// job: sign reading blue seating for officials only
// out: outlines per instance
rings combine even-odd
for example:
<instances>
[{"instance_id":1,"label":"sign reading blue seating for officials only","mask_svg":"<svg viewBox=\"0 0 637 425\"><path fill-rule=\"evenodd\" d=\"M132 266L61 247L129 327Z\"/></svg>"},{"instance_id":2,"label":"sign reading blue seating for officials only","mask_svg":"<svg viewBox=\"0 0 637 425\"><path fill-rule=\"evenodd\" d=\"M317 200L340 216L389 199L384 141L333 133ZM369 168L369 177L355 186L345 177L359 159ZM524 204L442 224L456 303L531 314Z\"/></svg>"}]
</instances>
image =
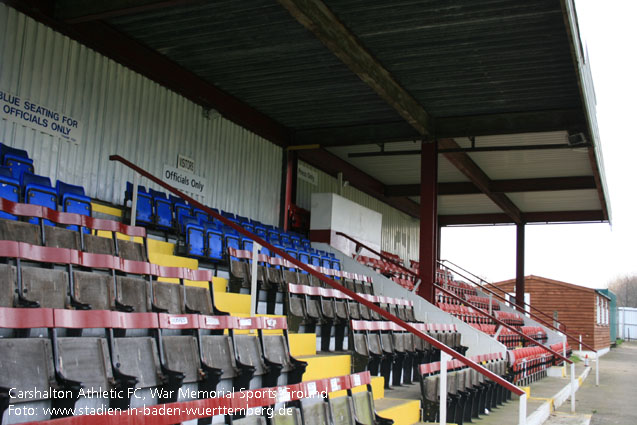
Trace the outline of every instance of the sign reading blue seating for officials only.
<instances>
[{"instance_id":1,"label":"sign reading blue seating for officials only","mask_svg":"<svg viewBox=\"0 0 637 425\"><path fill-rule=\"evenodd\" d=\"M192 195L200 202L205 202L205 197L204 192L207 188L207 180L197 175L184 170L176 168L170 165L164 164L162 176L162 180L178 189L179 190Z\"/></svg>"},{"instance_id":2,"label":"sign reading blue seating for officials only","mask_svg":"<svg viewBox=\"0 0 637 425\"><path fill-rule=\"evenodd\" d=\"M52 135L56 137L60 137L75 143L79 143L83 130L83 126L81 122L75 118L55 110L0 89L0 118Z\"/></svg>"}]
</instances>

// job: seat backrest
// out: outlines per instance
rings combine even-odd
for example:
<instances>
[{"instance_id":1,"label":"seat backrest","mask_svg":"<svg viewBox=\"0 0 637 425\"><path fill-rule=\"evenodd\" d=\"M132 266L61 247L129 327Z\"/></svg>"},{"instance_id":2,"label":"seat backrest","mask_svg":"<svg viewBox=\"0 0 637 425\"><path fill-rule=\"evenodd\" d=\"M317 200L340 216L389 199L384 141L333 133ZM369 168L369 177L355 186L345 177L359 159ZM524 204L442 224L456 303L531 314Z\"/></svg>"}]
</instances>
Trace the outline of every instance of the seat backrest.
<instances>
[{"instance_id":1,"label":"seat backrest","mask_svg":"<svg viewBox=\"0 0 637 425\"><path fill-rule=\"evenodd\" d=\"M15 297L16 275L16 268L13 266L5 264L0 264L0 307L14 307Z\"/></svg>"},{"instance_id":2,"label":"seat backrest","mask_svg":"<svg viewBox=\"0 0 637 425\"><path fill-rule=\"evenodd\" d=\"M73 274L74 298L81 303L90 305L92 309L99 310L109 310L113 308L115 304L114 293L113 276L94 272L74 271Z\"/></svg>"},{"instance_id":3,"label":"seat backrest","mask_svg":"<svg viewBox=\"0 0 637 425\"><path fill-rule=\"evenodd\" d=\"M40 392L33 392L33 398L28 401L41 400L44 391L50 393L51 384L55 382L55 370L53 362L53 355L51 341L47 338L1 338L0 343L0 357L3 365L0 369L0 382L2 387L13 388L17 391L27 391L40 390Z\"/></svg>"},{"instance_id":4,"label":"seat backrest","mask_svg":"<svg viewBox=\"0 0 637 425\"><path fill-rule=\"evenodd\" d=\"M271 420L271 425L304 425L301 419L300 411L298 407L289 408L289 411L283 414L274 414Z\"/></svg>"},{"instance_id":5,"label":"seat backrest","mask_svg":"<svg viewBox=\"0 0 637 425\"><path fill-rule=\"evenodd\" d=\"M330 398L329 402L331 413L332 421L333 425L355 425L355 420L353 414L353 410L351 400L348 396L344 396L342 397L334 398Z\"/></svg>"},{"instance_id":6,"label":"seat backrest","mask_svg":"<svg viewBox=\"0 0 637 425\"><path fill-rule=\"evenodd\" d=\"M228 379L237 376L236 369L236 364L232 339L229 335L201 335L201 341L202 361L210 367L222 370L221 379Z\"/></svg>"},{"instance_id":7,"label":"seat backrest","mask_svg":"<svg viewBox=\"0 0 637 425\"><path fill-rule=\"evenodd\" d=\"M115 255L114 243L112 238L103 237L94 235L84 235L84 241L85 251L90 253L111 255Z\"/></svg>"},{"instance_id":8,"label":"seat backrest","mask_svg":"<svg viewBox=\"0 0 637 425\"><path fill-rule=\"evenodd\" d=\"M363 425L374 425L374 418L375 414L374 412L373 401L371 395L372 394L367 391L357 393L353 394L353 403L355 411L355 415L357 422Z\"/></svg>"},{"instance_id":9,"label":"seat backrest","mask_svg":"<svg viewBox=\"0 0 637 425\"><path fill-rule=\"evenodd\" d=\"M355 352L364 356L369 356L369 352L367 344L367 339L365 334L361 332L354 332L353 335L354 350Z\"/></svg>"},{"instance_id":10,"label":"seat backrest","mask_svg":"<svg viewBox=\"0 0 637 425\"><path fill-rule=\"evenodd\" d=\"M38 302L41 307L63 309L67 307L67 294L69 287L68 273L64 271L60 270L45 269L37 267L30 267L22 266L21 270L22 274L23 297L29 300Z\"/></svg>"},{"instance_id":11,"label":"seat backrest","mask_svg":"<svg viewBox=\"0 0 637 425\"><path fill-rule=\"evenodd\" d=\"M321 397L318 401L312 398L310 399L301 400L301 408L304 425L330 425L329 410L328 405Z\"/></svg>"},{"instance_id":12,"label":"seat backrest","mask_svg":"<svg viewBox=\"0 0 637 425\"><path fill-rule=\"evenodd\" d=\"M198 312L200 314L209 315L213 314L213 308L212 301L209 289L187 285L185 287L185 302L186 306L189 310Z\"/></svg>"},{"instance_id":13,"label":"seat backrest","mask_svg":"<svg viewBox=\"0 0 637 425\"><path fill-rule=\"evenodd\" d=\"M80 337L65 337L57 339L58 365L60 373L67 379L80 382L86 391L104 391L112 388L113 375L109 350L106 338Z\"/></svg>"},{"instance_id":14,"label":"seat backrest","mask_svg":"<svg viewBox=\"0 0 637 425\"><path fill-rule=\"evenodd\" d=\"M290 353L285 335L279 334L264 334L263 336L264 358L273 363L283 365L282 372L289 372L292 368L290 357Z\"/></svg>"},{"instance_id":15,"label":"seat backrest","mask_svg":"<svg viewBox=\"0 0 637 425\"><path fill-rule=\"evenodd\" d=\"M151 311L149 292L149 282L141 278L122 276L117 276L116 280L117 288L117 295L119 303L132 307L134 312L147 312Z\"/></svg>"},{"instance_id":16,"label":"seat backrest","mask_svg":"<svg viewBox=\"0 0 637 425\"><path fill-rule=\"evenodd\" d=\"M147 260L146 252L143 244L128 240L118 239L119 257L129 260L137 261L146 262Z\"/></svg>"},{"instance_id":17,"label":"seat backrest","mask_svg":"<svg viewBox=\"0 0 637 425\"><path fill-rule=\"evenodd\" d=\"M154 281L153 284L153 305L166 312L172 314L179 314L184 313L183 308L183 287L178 284Z\"/></svg>"},{"instance_id":18,"label":"seat backrest","mask_svg":"<svg viewBox=\"0 0 637 425\"><path fill-rule=\"evenodd\" d=\"M113 361L118 365L118 370L125 375L134 376L138 381L135 387L142 388L154 387L161 385L161 368L155 339L151 337L126 337L126 338L113 338Z\"/></svg>"},{"instance_id":19,"label":"seat backrest","mask_svg":"<svg viewBox=\"0 0 637 425\"><path fill-rule=\"evenodd\" d=\"M259 376L265 374L265 365L263 359L261 347L258 339L255 335L243 334L234 336L234 343L236 347L238 359L237 360L241 363L247 365L254 366L255 368L254 376Z\"/></svg>"},{"instance_id":20,"label":"seat backrest","mask_svg":"<svg viewBox=\"0 0 637 425\"><path fill-rule=\"evenodd\" d=\"M60 227L44 226L46 246L50 247L67 248L67 249L80 250L81 246L79 232L62 228Z\"/></svg>"},{"instance_id":21,"label":"seat backrest","mask_svg":"<svg viewBox=\"0 0 637 425\"><path fill-rule=\"evenodd\" d=\"M162 338L165 366L171 370L183 373L184 377L183 383L188 383L197 382L199 377L200 363L200 359L197 342L196 338L191 336L177 335L164 335Z\"/></svg>"}]
</instances>

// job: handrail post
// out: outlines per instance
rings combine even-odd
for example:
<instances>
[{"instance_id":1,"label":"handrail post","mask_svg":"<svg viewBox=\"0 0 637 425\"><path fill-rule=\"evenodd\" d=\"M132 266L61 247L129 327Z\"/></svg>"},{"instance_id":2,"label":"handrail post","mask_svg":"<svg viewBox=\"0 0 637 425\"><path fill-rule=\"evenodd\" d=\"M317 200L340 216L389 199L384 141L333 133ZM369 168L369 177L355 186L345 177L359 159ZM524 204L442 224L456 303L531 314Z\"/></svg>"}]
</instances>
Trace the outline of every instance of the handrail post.
<instances>
[{"instance_id":1,"label":"handrail post","mask_svg":"<svg viewBox=\"0 0 637 425\"><path fill-rule=\"evenodd\" d=\"M575 413L575 394L576 390L575 383L575 364L571 362L571 368L570 366L571 371L571 375L570 379L571 385L571 396L570 394L571 400L571 413Z\"/></svg>"},{"instance_id":2,"label":"handrail post","mask_svg":"<svg viewBox=\"0 0 637 425\"><path fill-rule=\"evenodd\" d=\"M493 316L493 310L492 305L493 301L493 297L492 293L489 293L489 315Z\"/></svg>"},{"instance_id":3,"label":"handrail post","mask_svg":"<svg viewBox=\"0 0 637 425\"><path fill-rule=\"evenodd\" d=\"M259 250L261 247L257 242L253 241L252 252L251 277L251 303L250 314L252 318L256 315L258 299L257 280L258 275L257 263Z\"/></svg>"},{"instance_id":4,"label":"handrail post","mask_svg":"<svg viewBox=\"0 0 637 425\"><path fill-rule=\"evenodd\" d=\"M439 421L440 425L446 425L447 409L447 371L448 361L452 358L448 354L441 350L440 367L440 374L439 403Z\"/></svg>"},{"instance_id":5,"label":"handrail post","mask_svg":"<svg viewBox=\"0 0 637 425\"><path fill-rule=\"evenodd\" d=\"M132 201L131 212L130 225L135 227L136 221L136 215L138 195L139 173L135 172L134 173L133 186ZM132 242L135 238L131 235L130 239Z\"/></svg>"},{"instance_id":6,"label":"handrail post","mask_svg":"<svg viewBox=\"0 0 637 425\"><path fill-rule=\"evenodd\" d=\"M521 425L526 425L527 413L527 396L526 391L524 394L520 395L519 402L519 419L518 424Z\"/></svg>"},{"instance_id":7,"label":"handrail post","mask_svg":"<svg viewBox=\"0 0 637 425\"><path fill-rule=\"evenodd\" d=\"M582 336L580 333L579 338L579 350L581 354L582 351Z\"/></svg>"},{"instance_id":8,"label":"handrail post","mask_svg":"<svg viewBox=\"0 0 637 425\"><path fill-rule=\"evenodd\" d=\"M596 354L595 360L596 364L595 366L596 370L596 386L599 386L599 376L600 360L600 356L599 352L597 353Z\"/></svg>"}]
</instances>

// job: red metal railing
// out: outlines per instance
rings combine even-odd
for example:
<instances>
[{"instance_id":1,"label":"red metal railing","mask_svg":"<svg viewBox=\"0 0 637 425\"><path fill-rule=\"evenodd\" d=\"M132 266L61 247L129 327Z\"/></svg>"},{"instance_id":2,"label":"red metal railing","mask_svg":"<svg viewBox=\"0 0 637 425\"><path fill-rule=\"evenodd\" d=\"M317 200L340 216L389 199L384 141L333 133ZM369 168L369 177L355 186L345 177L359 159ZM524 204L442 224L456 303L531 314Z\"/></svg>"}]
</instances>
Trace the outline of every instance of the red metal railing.
<instances>
[{"instance_id":1,"label":"red metal railing","mask_svg":"<svg viewBox=\"0 0 637 425\"><path fill-rule=\"evenodd\" d=\"M560 329L538 317L531 312L525 311L527 313L537 321L554 330L563 333L566 337L574 342L583 346L596 353L598 352L591 346L583 342L566 332L565 329ZM442 265L445 267L452 270L452 271L475 285L488 292L502 301L512 303L510 301L486 287L466 276L454 269L452 269L446 265ZM488 283L462 268L447 260L442 261L448 262L486 283ZM506 292L494 285L489 283L489 285L500 290L501 291L506 294ZM518 307L520 312L520 306L514 303ZM440 261L441 265L444 262Z\"/></svg>"},{"instance_id":2,"label":"red metal railing","mask_svg":"<svg viewBox=\"0 0 637 425\"><path fill-rule=\"evenodd\" d=\"M573 363L569 359L553 350L527 335L526 335L502 321L464 299L438 285L434 284L435 288L452 297L473 308L481 314L493 320L493 321L506 328L530 342L541 347L548 352L558 357L564 361L569 363ZM354 242L359 246L364 248L373 253L380 256L380 257L392 261L388 257L378 252L353 238L341 232L336 232L336 234L344 237ZM394 262L395 264L406 272L415 277L420 278L417 274L403 266Z\"/></svg>"},{"instance_id":3,"label":"red metal railing","mask_svg":"<svg viewBox=\"0 0 637 425\"><path fill-rule=\"evenodd\" d=\"M484 283L497 290L503 294L507 295L507 292L495 285L483 279L471 272L456 264L449 260L439 260L440 265L452 270L455 273L470 281L472 283L482 288L491 293L493 292L480 283L475 281L474 278ZM565 325L550 315L523 301L522 303L524 307L528 307L551 320L553 320L560 325L557 328L551 325L547 325L556 330L561 331L561 328L567 329ZM534 314L519 305L515 299L511 300L504 300L507 302L514 305L518 311L524 311L532 316ZM456 269L459 269L466 273L470 274L474 279L468 278ZM450 263L453 267L446 265L446 263Z\"/></svg>"},{"instance_id":4,"label":"red metal railing","mask_svg":"<svg viewBox=\"0 0 637 425\"><path fill-rule=\"evenodd\" d=\"M141 175L176 195L186 200L189 204L202 210L217 220L241 234L248 237L260 245L277 254L297 267L314 276L331 287L339 290L358 302L369 308L388 320L397 324L406 330L424 340L436 348L456 359L512 392L518 395L522 395L526 393L516 386L437 340L419 331L409 324L365 299L361 296L296 259L279 249L260 237L246 230L242 227L185 194L127 160L118 155L112 155L108 158L113 161L117 161L132 169ZM558 357L563 358L560 354L555 353Z\"/></svg>"}]
</instances>

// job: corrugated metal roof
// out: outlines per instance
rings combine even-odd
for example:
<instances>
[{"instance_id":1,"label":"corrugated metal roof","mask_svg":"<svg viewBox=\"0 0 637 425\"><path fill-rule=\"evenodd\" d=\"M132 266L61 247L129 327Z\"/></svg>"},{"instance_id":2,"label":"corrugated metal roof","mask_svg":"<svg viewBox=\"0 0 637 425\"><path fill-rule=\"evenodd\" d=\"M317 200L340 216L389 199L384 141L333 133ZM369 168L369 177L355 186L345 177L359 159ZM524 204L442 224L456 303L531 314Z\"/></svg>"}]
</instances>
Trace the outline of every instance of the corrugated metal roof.
<instances>
[{"instance_id":1,"label":"corrugated metal roof","mask_svg":"<svg viewBox=\"0 0 637 425\"><path fill-rule=\"evenodd\" d=\"M489 199L486 195L480 194L474 194L470 195L447 195L438 197L438 215L468 214L501 213L501 209Z\"/></svg>"},{"instance_id":2,"label":"corrugated metal roof","mask_svg":"<svg viewBox=\"0 0 637 425\"><path fill-rule=\"evenodd\" d=\"M475 137L475 147L512 146L547 145L554 144L568 144L568 133L565 131L555 131L553 132L524 133L499 135L481 136ZM467 148L471 147L471 141L467 138L457 138L456 141L460 146Z\"/></svg>"},{"instance_id":3,"label":"corrugated metal roof","mask_svg":"<svg viewBox=\"0 0 637 425\"><path fill-rule=\"evenodd\" d=\"M507 179L514 179L575 176L592 175L587 148L575 148L573 149L545 150L469 153L469 155L483 170L492 180Z\"/></svg>"},{"instance_id":4,"label":"corrugated metal roof","mask_svg":"<svg viewBox=\"0 0 637 425\"><path fill-rule=\"evenodd\" d=\"M287 11L276 2L265 0L225 0L173 7L109 20L114 27L164 55L208 81L285 125L296 129L345 125L382 121L401 121L401 117L345 66L309 32L294 20Z\"/></svg>"},{"instance_id":5,"label":"corrugated metal roof","mask_svg":"<svg viewBox=\"0 0 637 425\"><path fill-rule=\"evenodd\" d=\"M508 194L509 198L524 212L572 211L582 211L599 210L601 207L598 195L596 190L572 190L569 191L530 192Z\"/></svg>"}]
</instances>

